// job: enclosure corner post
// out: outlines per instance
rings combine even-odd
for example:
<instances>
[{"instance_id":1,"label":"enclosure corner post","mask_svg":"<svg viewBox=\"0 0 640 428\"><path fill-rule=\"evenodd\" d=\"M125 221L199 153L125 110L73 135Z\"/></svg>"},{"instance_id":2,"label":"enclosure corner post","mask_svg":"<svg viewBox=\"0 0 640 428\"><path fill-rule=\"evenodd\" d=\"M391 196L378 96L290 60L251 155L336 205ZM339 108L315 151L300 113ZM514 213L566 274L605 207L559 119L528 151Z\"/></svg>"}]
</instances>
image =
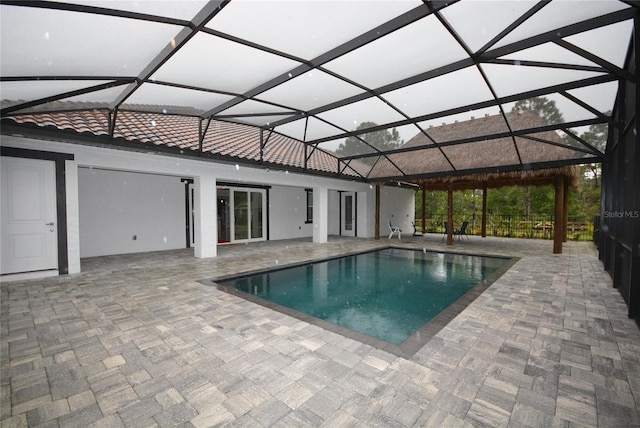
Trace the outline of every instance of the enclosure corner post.
<instances>
[{"instance_id":1,"label":"enclosure corner post","mask_svg":"<svg viewBox=\"0 0 640 428\"><path fill-rule=\"evenodd\" d=\"M378 182L375 186L375 235L374 233L375 240L379 240L380 238L380 188L381 186Z\"/></svg>"},{"instance_id":2,"label":"enclosure corner post","mask_svg":"<svg viewBox=\"0 0 640 428\"><path fill-rule=\"evenodd\" d=\"M563 196L563 242L567 242L568 236L568 222L569 200L569 181L568 177L563 177L564 181Z\"/></svg>"},{"instance_id":3,"label":"enclosure corner post","mask_svg":"<svg viewBox=\"0 0 640 428\"><path fill-rule=\"evenodd\" d=\"M453 191L451 186L449 186L448 191L448 203L447 226L447 245L453 245Z\"/></svg>"},{"instance_id":4,"label":"enclosure corner post","mask_svg":"<svg viewBox=\"0 0 640 428\"><path fill-rule=\"evenodd\" d=\"M562 247L564 232L564 190L565 189L564 182L564 176L558 175L555 179L555 202L554 225L554 233L553 254L562 254Z\"/></svg>"},{"instance_id":5,"label":"enclosure corner post","mask_svg":"<svg viewBox=\"0 0 640 428\"><path fill-rule=\"evenodd\" d=\"M422 184L422 215L421 222L422 232L426 234L426 184Z\"/></svg>"},{"instance_id":6,"label":"enclosure corner post","mask_svg":"<svg viewBox=\"0 0 640 428\"><path fill-rule=\"evenodd\" d=\"M482 210L482 218L481 223L482 221L481 230L481 237L486 238L486 228L487 206L487 184L485 181L483 184L483 189Z\"/></svg>"}]
</instances>

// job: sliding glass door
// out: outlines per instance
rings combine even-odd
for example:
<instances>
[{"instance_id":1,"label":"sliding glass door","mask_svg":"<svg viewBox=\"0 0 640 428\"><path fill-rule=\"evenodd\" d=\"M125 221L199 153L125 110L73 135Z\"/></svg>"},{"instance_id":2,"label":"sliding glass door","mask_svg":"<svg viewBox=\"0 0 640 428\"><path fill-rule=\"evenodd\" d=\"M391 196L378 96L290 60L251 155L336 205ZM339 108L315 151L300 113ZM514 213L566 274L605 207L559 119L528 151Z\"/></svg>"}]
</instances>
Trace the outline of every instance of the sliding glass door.
<instances>
[{"instance_id":1,"label":"sliding glass door","mask_svg":"<svg viewBox=\"0 0 640 428\"><path fill-rule=\"evenodd\" d=\"M263 240L266 238L265 234L266 212L266 191L261 189L253 189L235 188L230 190L232 197L231 201L232 211L232 229L231 234L233 238L232 242L242 241Z\"/></svg>"}]
</instances>

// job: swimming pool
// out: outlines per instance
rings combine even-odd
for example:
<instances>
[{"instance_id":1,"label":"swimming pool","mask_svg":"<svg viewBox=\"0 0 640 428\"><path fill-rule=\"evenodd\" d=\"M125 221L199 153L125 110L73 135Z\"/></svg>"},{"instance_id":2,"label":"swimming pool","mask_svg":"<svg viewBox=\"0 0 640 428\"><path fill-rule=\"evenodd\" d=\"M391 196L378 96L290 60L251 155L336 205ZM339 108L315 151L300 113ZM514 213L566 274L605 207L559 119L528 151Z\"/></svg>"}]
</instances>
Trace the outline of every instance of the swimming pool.
<instances>
[{"instance_id":1,"label":"swimming pool","mask_svg":"<svg viewBox=\"0 0 640 428\"><path fill-rule=\"evenodd\" d=\"M426 325L471 290L476 288L476 296L504 271L510 259L396 248L388 248L286 268L218 281L222 290L262 303L271 302L270 306L278 310L288 308L293 311L283 311L295 315L303 314L395 346L400 346L414 336Z\"/></svg>"}]
</instances>

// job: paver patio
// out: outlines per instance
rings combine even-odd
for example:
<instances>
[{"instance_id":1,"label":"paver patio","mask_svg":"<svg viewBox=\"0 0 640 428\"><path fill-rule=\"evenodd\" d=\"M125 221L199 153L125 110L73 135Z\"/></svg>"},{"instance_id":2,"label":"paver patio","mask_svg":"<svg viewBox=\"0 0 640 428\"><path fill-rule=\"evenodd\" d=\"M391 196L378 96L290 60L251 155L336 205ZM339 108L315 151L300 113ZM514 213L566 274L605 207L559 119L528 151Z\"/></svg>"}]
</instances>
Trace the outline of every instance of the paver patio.
<instances>
[{"instance_id":1,"label":"paver patio","mask_svg":"<svg viewBox=\"0 0 640 428\"><path fill-rule=\"evenodd\" d=\"M82 274L1 284L1 426L129 427L166 426L473 426L547 427L552 426L631 426L640 424L640 329L627 315L626 305L597 258L592 242L566 242L563 255L552 255L552 241L470 237L447 248L438 234L391 241L331 237L325 245L299 240L219 247L219 256L214 259L195 259L191 250L103 257L82 260ZM390 245L517 256L520 260L408 360L202 284L200 280Z\"/></svg>"}]
</instances>

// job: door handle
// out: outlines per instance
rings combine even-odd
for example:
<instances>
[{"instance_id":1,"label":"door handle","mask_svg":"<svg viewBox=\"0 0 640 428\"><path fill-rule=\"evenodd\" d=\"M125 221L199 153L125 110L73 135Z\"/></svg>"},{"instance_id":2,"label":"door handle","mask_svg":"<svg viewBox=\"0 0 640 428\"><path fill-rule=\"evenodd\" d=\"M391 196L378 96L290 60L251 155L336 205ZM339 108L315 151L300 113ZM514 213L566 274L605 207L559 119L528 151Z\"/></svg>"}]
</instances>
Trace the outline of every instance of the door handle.
<instances>
[{"instance_id":1,"label":"door handle","mask_svg":"<svg viewBox=\"0 0 640 428\"><path fill-rule=\"evenodd\" d=\"M44 225L50 226L54 226L54 222L49 222L51 223L47 223Z\"/></svg>"}]
</instances>

